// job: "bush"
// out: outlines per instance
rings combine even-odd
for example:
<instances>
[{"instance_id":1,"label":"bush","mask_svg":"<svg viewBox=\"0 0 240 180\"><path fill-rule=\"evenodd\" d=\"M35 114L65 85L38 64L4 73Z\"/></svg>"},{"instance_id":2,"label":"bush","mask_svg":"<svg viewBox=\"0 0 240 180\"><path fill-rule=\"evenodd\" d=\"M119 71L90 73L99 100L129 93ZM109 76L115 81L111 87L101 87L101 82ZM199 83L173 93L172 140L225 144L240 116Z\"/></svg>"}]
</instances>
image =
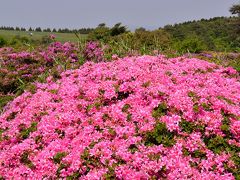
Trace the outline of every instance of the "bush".
<instances>
[{"instance_id":1,"label":"bush","mask_svg":"<svg viewBox=\"0 0 240 180\"><path fill-rule=\"evenodd\" d=\"M149 49L152 50L160 49L163 50L169 47L171 41L170 40L170 34L163 30L156 30L154 31L136 31L134 34L134 40L135 46L139 49L143 46L144 46Z\"/></svg>"},{"instance_id":2,"label":"bush","mask_svg":"<svg viewBox=\"0 0 240 180\"><path fill-rule=\"evenodd\" d=\"M179 41L176 43L175 44L175 49L182 53L190 52L191 53L198 53L202 51L207 49L206 45L204 43L201 39L196 36L189 36L191 37L186 37L183 41Z\"/></svg>"},{"instance_id":3,"label":"bush","mask_svg":"<svg viewBox=\"0 0 240 180\"><path fill-rule=\"evenodd\" d=\"M2 47L6 45L7 45L7 41L2 37L0 35L0 47Z\"/></svg>"},{"instance_id":4,"label":"bush","mask_svg":"<svg viewBox=\"0 0 240 180\"><path fill-rule=\"evenodd\" d=\"M28 44L32 42L28 37L24 36L21 36L17 35L15 36L10 40L9 44L12 46L19 47L23 45Z\"/></svg>"},{"instance_id":5,"label":"bush","mask_svg":"<svg viewBox=\"0 0 240 180\"><path fill-rule=\"evenodd\" d=\"M108 27L102 26L104 27L100 26L102 27L98 27L94 29L94 30L89 33L88 38L90 40L96 41L97 40L105 41L109 38L110 34L110 29Z\"/></svg>"},{"instance_id":6,"label":"bush","mask_svg":"<svg viewBox=\"0 0 240 180\"><path fill-rule=\"evenodd\" d=\"M36 89L34 93L26 92L11 102L0 116L0 169L1 179L33 179L89 179L93 177L115 179L210 179L239 179L239 158L240 118L239 95L240 91L239 76L235 70L218 66L198 59L189 59L185 57L167 58L160 56L127 57L111 62L97 63L87 62L80 69L64 71L56 82L51 76L45 83L36 83ZM58 52L71 46L57 43L50 48L51 52Z\"/></svg>"}]
</instances>

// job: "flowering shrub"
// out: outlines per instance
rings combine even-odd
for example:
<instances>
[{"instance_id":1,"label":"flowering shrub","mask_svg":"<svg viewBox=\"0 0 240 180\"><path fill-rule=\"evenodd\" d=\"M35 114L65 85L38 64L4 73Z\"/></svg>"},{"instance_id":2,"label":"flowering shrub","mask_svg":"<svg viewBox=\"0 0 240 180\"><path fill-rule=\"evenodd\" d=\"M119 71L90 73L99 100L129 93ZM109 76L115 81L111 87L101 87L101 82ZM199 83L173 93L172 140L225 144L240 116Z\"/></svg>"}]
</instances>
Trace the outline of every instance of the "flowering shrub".
<instances>
[{"instance_id":1,"label":"flowering shrub","mask_svg":"<svg viewBox=\"0 0 240 180\"><path fill-rule=\"evenodd\" d=\"M63 61L67 62L65 61L76 62L78 59L76 52L77 54L77 49L74 45L74 44L67 42L63 44L60 42L54 42L48 47L46 51L40 53L44 58L47 62L52 63L57 60L65 60Z\"/></svg>"},{"instance_id":2,"label":"flowering shrub","mask_svg":"<svg viewBox=\"0 0 240 180\"><path fill-rule=\"evenodd\" d=\"M91 41L87 43L83 53L84 54L84 58L89 61L98 62L100 62L104 60L104 53L99 43L95 41Z\"/></svg>"},{"instance_id":3,"label":"flowering shrub","mask_svg":"<svg viewBox=\"0 0 240 180\"><path fill-rule=\"evenodd\" d=\"M182 57L169 59L159 56L128 57L111 62L104 62L96 64L89 62L85 63L80 69L63 72L60 79L55 81L50 76L45 83L36 83L37 88L35 93L26 92L17 98L5 108L5 112L0 117L0 178L33 179L55 179L59 178L80 179L129 179L215 179L223 180L239 178L240 133L239 129L240 105L240 87L239 76L236 71L231 68L225 68L197 59L191 59Z\"/></svg>"}]
</instances>

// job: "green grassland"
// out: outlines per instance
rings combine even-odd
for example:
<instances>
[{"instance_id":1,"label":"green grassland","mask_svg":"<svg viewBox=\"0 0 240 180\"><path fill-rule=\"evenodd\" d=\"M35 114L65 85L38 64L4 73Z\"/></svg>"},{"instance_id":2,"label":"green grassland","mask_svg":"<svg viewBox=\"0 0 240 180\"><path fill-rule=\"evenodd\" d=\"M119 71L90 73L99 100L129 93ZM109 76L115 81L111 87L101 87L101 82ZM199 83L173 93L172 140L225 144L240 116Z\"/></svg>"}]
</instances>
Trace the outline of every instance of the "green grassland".
<instances>
[{"instance_id":1,"label":"green grassland","mask_svg":"<svg viewBox=\"0 0 240 180\"><path fill-rule=\"evenodd\" d=\"M79 40L75 34L73 33L67 33L49 32L36 32L22 31L4 30L0 30L0 37L2 37L8 41L15 37L15 36L26 37L33 40L40 40L45 36L49 36L50 34L54 34L56 37L56 41L64 42L68 41L73 42L77 42ZM83 39L84 39L88 36L87 35L81 34L79 37ZM29 34L32 33L32 35Z\"/></svg>"}]
</instances>

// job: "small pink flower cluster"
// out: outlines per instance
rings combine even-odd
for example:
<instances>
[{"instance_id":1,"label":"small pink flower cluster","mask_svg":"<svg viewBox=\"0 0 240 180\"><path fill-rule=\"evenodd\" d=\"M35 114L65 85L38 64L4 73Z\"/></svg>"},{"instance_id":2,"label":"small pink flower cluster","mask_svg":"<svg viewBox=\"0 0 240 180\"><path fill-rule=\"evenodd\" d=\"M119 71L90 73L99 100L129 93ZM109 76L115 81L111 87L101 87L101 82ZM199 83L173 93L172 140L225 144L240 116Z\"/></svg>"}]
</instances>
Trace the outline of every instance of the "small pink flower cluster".
<instances>
[{"instance_id":1,"label":"small pink flower cluster","mask_svg":"<svg viewBox=\"0 0 240 180\"><path fill-rule=\"evenodd\" d=\"M63 60L72 62L76 62L78 60L77 53L77 48L72 43L68 42L67 42L63 44L60 42L55 42L51 44L46 51L40 53L47 62L52 62L60 59Z\"/></svg>"},{"instance_id":2,"label":"small pink flower cluster","mask_svg":"<svg viewBox=\"0 0 240 180\"><path fill-rule=\"evenodd\" d=\"M54 40L56 37L56 35L52 34L50 34L49 38L50 36L50 39Z\"/></svg>"},{"instance_id":3,"label":"small pink flower cluster","mask_svg":"<svg viewBox=\"0 0 240 180\"><path fill-rule=\"evenodd\" d=\"M36 83L37 91L33 94L26 92L14 100L0 117L0 178L13 179L48 179L67 178L94 179L104 178L127 179L210 179L229 180L234 179L234 173L237 169L231 153L224 149L227 143L230 149L234 145L236 149L240 148L239 118L240 114L240 78L236 71L231 70L230 76L225 68L197 59L189 59L183 57L168 59L160 55L154 56L128 57L111 62L104 62L96 64L88 62L76 70L69 70L61 74L61 79L55 81L50 76L45 84ZM167 125L165 130L163 124Z\"/></svg>"},{"instance_id":4,"label":"small pink flower cluster","mask_svg":"<svg viewBox=\"0 0 240 180\"><path fill-rule=\"evenodd\" d=\"M103 50L98 42L92 41L91 41L87 43L83 53L86 60L96 62L102 62L104 59L104 54Z\"/></svg>"}]
</instances>

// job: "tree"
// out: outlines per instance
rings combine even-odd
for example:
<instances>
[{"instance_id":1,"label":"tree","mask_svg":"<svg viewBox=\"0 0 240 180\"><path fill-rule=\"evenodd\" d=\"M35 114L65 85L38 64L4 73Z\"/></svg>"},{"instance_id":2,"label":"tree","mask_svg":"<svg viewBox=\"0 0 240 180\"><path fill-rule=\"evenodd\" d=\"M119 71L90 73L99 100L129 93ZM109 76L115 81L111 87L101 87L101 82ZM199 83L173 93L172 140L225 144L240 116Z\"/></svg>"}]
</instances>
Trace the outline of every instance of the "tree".
<instances>
[{"instance_id":1,"label":"tree","mask_svg":"<svg viewBox=\"0 0 240 180\"><path fill-rule=\"evenodd\" d=\"M240 3L238 4L236 4L232 6L229 10L233 15L237 14L238 16L238 18L235 25L236 25L236 33L239 33L240 31ZM239 40L239 37L238 38Z\"/></svg>"},{"instance_id":2,"label":"tree","mask_svg":"<svg viewBox=\"0 0 240 180\"><path fill-rule=\"evenodd\" d=\"M105 23L101 23L97 26L100 27L106 27L106 24Z\"/></svg>"},{"instance_id":3,"label":"tree","mask_svg":"<svg viewBox=\"0 0 240 180\"><path fill-rule=\"evenodd\" d=\"M136 28L135 31L136 32L145 32L147 30L143 27L138 27L140 28Z\"/></svg>"},{"instance_id":4,"label":"tree","mask_svg":"<svg viewBox=\"0 0 240 180\"><path fill-rule=\"evenodd\" d=\"M41 28L39 27L38 27L34 30L38 32L42 32Z\"/></svg>"},{"instance_id":5,"label":"tree","mask_svg":"<svg viewBox=\"0 0 240 180\"><path fill-rule=\"evenodd\" d=\"M46 32L51 32L51 29L49 28L45 29L48 31Z\"/></svg>"},{"instance_id":6,"label":"tree","mask_svg":"<svg viewBox=\"0 0 240 180\"><path fill-rule=\"evenodd\" d=\"M106 41L107 39L108 37L109 39L110 33L110 28L106 26L106 24L104 23L102 23L98 25L94 30L89 33L88 38L90 40L99 40Z\"/></svg>"},{"instance_id":7,"label":"tree","mask_svg":"<svg viewBox=\"0 0 240 180\"><path fill-rule=\"evenodd\" d=\"M127 32L127 28L126 27L121 25L121 23L118 23L114 25L115 26L111 28L111 33L110 31L111 36L114 36Z\"/></svg>"},{"instance_id":8,"label":"tree","mask_svg":"<svg viewBox=\"0 0 240 180\"><path fill-rule=\"evenodd\" d=\"M237 16L240 17L240 4L236 4L232 6L229 11L234 15L235 14L239 15Z\"/></svg>"}]
</instances>

